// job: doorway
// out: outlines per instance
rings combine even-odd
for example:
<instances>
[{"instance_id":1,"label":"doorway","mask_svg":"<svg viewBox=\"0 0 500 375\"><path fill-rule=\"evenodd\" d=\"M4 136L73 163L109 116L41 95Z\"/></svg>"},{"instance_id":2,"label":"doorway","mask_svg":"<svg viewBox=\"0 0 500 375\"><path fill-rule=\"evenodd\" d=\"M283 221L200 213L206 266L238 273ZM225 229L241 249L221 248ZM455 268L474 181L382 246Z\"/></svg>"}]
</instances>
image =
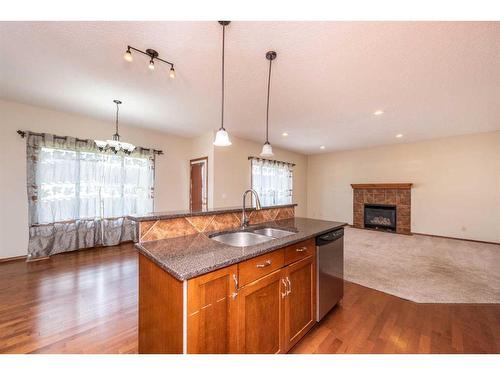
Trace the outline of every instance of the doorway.
<instances>
[{"instance_id":1,"label":"doorway","mask_svg":"<svg viewBox=\"0 0 500 375\"><path fill-rule=\"evenodd\" d=\"M207 192L208 186L208 157L199 158L190 160L190 211L200 211L208 209L208 196Z\"/></svg>"}]
</instances>

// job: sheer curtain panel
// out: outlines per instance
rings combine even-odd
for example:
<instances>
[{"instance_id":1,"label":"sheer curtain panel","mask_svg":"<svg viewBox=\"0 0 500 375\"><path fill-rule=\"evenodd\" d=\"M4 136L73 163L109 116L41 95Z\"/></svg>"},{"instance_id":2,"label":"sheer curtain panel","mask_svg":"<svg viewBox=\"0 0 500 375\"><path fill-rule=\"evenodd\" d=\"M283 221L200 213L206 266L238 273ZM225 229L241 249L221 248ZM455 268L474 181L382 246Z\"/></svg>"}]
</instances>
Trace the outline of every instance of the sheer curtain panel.
<instances>
[{"instance_id":1,"label":"sheer curtain panel","mask_svg":"<svg viewBox=\"0 0 500 375\"><path fill-rule=\"evenodd\" d=\"M293 169L291 164L276 161L254 158L251 159L252 187L258 193L262 206L267 206L288 204L292 204L293 182Z\"/></svg>"},{"instance_id":2,"label":"sheer curtain panel","mask_svg":"<svg viewBox=\"0 0 500 375\"><path fill-rule=\"evenodd\" d=\"M90 247L115 245L125 241L136 240L135 224L125 217L131 214L139 214L153 211L154 181L154 152L139 148L130 155L98 152L93 140L80 140L70 137L59 137L47 134L41 135L27 133L27 184L29 208L29 236L28 259L49 256L57 253Z\"/></svg>"}]
</instances>

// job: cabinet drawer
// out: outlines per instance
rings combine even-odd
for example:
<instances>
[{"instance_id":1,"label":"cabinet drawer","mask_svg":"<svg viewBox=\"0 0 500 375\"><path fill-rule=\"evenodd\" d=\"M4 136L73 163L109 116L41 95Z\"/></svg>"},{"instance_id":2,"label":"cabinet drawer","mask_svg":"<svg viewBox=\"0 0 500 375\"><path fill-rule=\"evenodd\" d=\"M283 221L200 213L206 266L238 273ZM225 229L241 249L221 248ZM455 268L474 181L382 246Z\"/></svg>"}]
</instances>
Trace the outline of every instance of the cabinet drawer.
<instances>
[{"instance_id":1,"label":"cabinet drawer","mask_svg":"<svg viewBox=\"0 0 500 375\"><path fill-rule=\"evenodd\" d=\"M280 249L254 258L253 258L238 264L239 282L239 286L243 286L264 276L284 266L284 249Z\"/></svg>"},{"instance_id":2,"label":"cabinet drawer","mask_svg":"<svg viewBox=\"0 0 500 375\"><path fill-rule=\"evenodd\" d=\"M313 255L315 251L315 242L313 238L309 240L303 241L285 248L285 264L290 264L294 262L309 256Z\"/></svg>"}]
</instances>

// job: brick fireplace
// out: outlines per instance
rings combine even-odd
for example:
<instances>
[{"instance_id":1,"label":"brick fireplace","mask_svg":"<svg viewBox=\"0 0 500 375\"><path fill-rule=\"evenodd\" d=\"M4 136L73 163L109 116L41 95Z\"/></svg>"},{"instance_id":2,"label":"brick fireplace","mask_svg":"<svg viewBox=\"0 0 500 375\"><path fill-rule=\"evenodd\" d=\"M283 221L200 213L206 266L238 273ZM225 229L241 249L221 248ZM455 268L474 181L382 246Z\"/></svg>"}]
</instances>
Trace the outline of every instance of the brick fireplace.
<instances>
[{"instance_id":1,"label":"brick fireplace","mask_svg":"<svg viewBox=\"0 0 500 375\"><path fill-rule=\"evenodd\" d=\"M387 216L387 218L377 217L375 223L379 223L382 225L369 225L373 228L382 229L402 234L411 234L411 183L386 183L382 184L351 184L353 191L353 226L357 228L365 228L365 221L366 217L365 212L365 208L369 209L378 208L380 213L395 207L395 215ZM390 223L391 217L396 223Z\"/></svg>"}]
</instances>

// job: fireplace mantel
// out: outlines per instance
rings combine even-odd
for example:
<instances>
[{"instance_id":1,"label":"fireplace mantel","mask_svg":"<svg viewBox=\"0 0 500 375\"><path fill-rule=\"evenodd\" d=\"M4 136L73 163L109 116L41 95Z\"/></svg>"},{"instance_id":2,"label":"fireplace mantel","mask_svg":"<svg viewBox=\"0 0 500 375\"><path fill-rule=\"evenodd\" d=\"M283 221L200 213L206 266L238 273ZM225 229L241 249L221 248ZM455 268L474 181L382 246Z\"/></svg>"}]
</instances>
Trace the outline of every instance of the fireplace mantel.
<instances>
[{"instance_id":1,"label":"fireplace mantel","mask_svg":"<svg viewBox=\"0 0 500 375\"><path fill-rule=\"evenodd\" d=\"M372 183L368 184L351 184L352 189L411 189L411 188L413 184L411 183Z\"/></svg>"}]
</instances>

